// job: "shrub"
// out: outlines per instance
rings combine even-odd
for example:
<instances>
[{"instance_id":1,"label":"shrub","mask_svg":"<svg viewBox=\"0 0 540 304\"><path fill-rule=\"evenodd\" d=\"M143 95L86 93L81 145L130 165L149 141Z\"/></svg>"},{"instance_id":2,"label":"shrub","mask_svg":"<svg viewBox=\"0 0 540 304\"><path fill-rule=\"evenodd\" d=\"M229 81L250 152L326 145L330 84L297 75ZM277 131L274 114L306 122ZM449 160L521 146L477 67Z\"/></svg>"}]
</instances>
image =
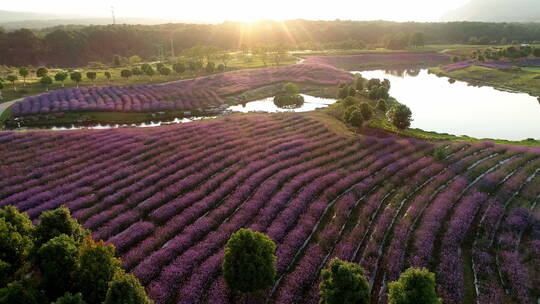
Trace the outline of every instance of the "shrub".
<instances>
[{"instance_id":1,"label":"shrub","mask_svg":"<svg viewBox=\"0 0 540 304\"><path fill-rule=\"evenodd\" d=\"M5 304L43 304L47 303L46 299L42 293L27 280L17 281L10 284L6 287L0 289L0 303Z\"/></svg>"},{"instance_id":2,"label":"shrub","mask_svg":"<svg viewBox=\"0 0 540 304\"><path fill-rule=\"evenodd\" d=\"M376 106L377 110L382 111L380 112L386 113L387 109L386 101L383 99L379 99Z\"/></svg>"},{"instance_id":3,"label":"shrub","mask_svg":"<svg viewBox=\"0 0 540 304\"><path fill-rule=\"evenodd\" d=\"M405 105L401 104L398 105L392 108L389 114L389 118L393 125L399 129L405 129L409 127L412 120L412 113L409 108Z\"/></svg>"},{"instance_id":4,"label":"shrub","mask_svg":"<svg viewBox=\"0 0 540 304\"><path fill-rule=\"evenodd\" d=\"M445 159L447 155L446 151L445 151L444 147L436 147L433 152L433 156L435 160L440 161Z\"/></svg>"},{"instance_id":5,"label":"shrub","mask_svg":"<svg viewBox=\"0 0 540 304\"><path fill-rule=\"evenodd\" d=\"M295 84L290 82L283 85L283 91L287 94L293 95L294 94L299 94L299 87Z\"/></svg>"},{"instance_id":6,"label":"shrub","mask_svg":"<svg viewBox=\"0 0 540 304\"><path fill-rule=\"evenodd\" d=\"M34 236L37 249L43 244L55 237L65 234L73 239L78 245L81 244L88 233L77 221L78 220L72 218L69 209L63 206L54 210L43 212L40 217L40 223L35 227Z\"/></svg>"},{"instance_id":7,"label":"shrub","mask_svg":"<svg viewBox=\"0 0 540 304\"><path fill-rule=\"evenodd\" d=\"M73 285L72 276L76 268L78 251L77 243L68 235L64 234L53 238L39 248L37 252L37 263L42 273L43 278L42 283L47 295L52 299L55 299L71 289Z\"/></svg>"},{"instance_id":8,"label":"shrub","mask_svg":"<svg viewBox=\"0 0 540 304\"><path fill-rule=\"evenodd\" d=\"M151 304L154 302L148 298L143 287L139 282L134 276L129 274L119 273L114 278L109 287L107 291L105 301L102 303L107 304Z\"/></svg>"},{"instance_id":9,"label":"shrub","mask_svg":"<svg viewBox=\"0 0 540 304\"><path fill-rule=\"evenodd\" d=\"M81 293L73 294L72 294L68 292L63 296L59 298L51 304L86 304Z\"/></svg>"},{"instance_id":10,"label":"shrub","mask_svg":"<svg viewBox=\"0 0 540 304\"><path fill-rule=\"evenodd\" d=\"M360 111L364 120L369 120L372 118L373 114L373 110L371 106L368 103L364 102L359 105L359 107Z\"/></svg>"},{"instance_id":11,"label":"shrub","mask_svg":"<svg viewBox=\"0 0 540 304\"><path fill-rule=\"evenodd\" d=\"M355 127L362 127L364 120L363 116L360 110L356 107L352 107L351 106L352 110L348 112L346 112L346 122Z\"/></svg>"},{"instance_id":12,"label":"shrub","mask_svg":"<svg viewBox=\"0 0 540 304\"><path fill-rule=\"evenodd\" d=\"M369 303L370 293L370 287L368 282L364 275L364 270L357 264L343 261L336 258L331 261L329 266L322 271L322 281L320 284L320 304L360 304Z\"/></svg>"},{"instance_id":13,"label":"shrub","mask_svg":"<svg viewBox=\"0 0 540 304\"><path fill-rule=\"evenodd\" d=\"M350 96L349 96L344 99L343 100L343 105L347 108L354 105L355 101L354 97Z\"/></svg>"},{"instance_id":14,"label":"shrub","mask_svg":"<svg viewBox=\"0 0 540 304\"><path fill-rule=\"evenodd\" d=\"M226 246L222 265L225 281L230 288L242 292L253 292L265 289L273 284L276 276L276 258L275 253L276 245L269 237L259 232L255 232L249 229L241 229L231 235Z\"/></svg>"},{"instance_id":15,"label":"shrub","mask_svg":"<svg viewBox=\"0 0 540 304\"><path fill-rule=\"evenodd\" d=\"M79 267L76 274L76 281L78 286L78 290L81 291L85 298L90 303L101 303L105 298L108 287L108 283L112 280L114 276L120 269L120 263L118 259L114 257L115 248L111 244L105 245L103 241L94 242L90 236L85 240L80 250L79 263Z\"/></svg>"},{"instance_id":16,"label":"shrub","mask_svg":"<svg viewBox=\"0 0 540 304\"><path fill-rule=\"evenodd\" d=\"M389 283L388 304L437 304L442 303L441 299L438 298L435 291L435 274L430 272L426 269L409 268L403 273L399 277L398 281Z\"/></svg>"}]
</instances>

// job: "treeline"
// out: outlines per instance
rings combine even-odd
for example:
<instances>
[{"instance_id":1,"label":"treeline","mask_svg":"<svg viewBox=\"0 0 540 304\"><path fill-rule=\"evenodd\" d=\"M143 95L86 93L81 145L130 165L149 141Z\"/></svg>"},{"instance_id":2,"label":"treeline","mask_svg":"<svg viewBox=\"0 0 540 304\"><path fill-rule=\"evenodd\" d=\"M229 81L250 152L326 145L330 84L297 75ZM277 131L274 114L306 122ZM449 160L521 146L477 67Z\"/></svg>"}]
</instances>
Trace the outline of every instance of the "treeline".
<instances>
[{"instance_id":1,"label":"treeline","mask_svg":"<svg viewBox=\"0 0 540 304\"><path fill-rule=\"evenodd\" d=\"M540 24L460 22L442 23L401 23L381 21L317 21L293 20L284 22L263 21L248 24L244 23L228 22L216 25L184 24L142 25L76 26L61 26L32 31L27 29L21 29L9 32L0 29L0 64L15 66L31 65L64 66L81 66L93 61L109 62L114 55L129 57L136 54L146 59L161 58L180 54L184 50L197 45L206 45L225 50L236 50L241 44L251 48L261 45L285 45L289 49L361 48L384 47L395 49L424 44L444 44L482 42L487 43L499 43L503 41L531 42L540 40Z\"/></svg>"}]
</instances>

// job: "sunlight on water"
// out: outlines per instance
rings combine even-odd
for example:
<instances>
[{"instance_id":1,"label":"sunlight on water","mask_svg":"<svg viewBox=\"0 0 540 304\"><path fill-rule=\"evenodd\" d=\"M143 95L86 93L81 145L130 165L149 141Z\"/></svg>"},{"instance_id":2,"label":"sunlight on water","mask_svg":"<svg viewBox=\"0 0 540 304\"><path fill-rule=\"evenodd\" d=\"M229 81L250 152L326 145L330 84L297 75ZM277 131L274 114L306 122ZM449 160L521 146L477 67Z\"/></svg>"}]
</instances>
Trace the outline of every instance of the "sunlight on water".
<instances>
[{"instance_id":1,"label":"sunlight on water","mask_svg":"<svg viewBox=\"0 0 540 304\"><path fill-rule=\"evenodd\" d=\"M273 97L266 98L261 100L249 102L243 105L242 104L233 106L230 106L227 110L235 112L241 112L245 113L250 112L265 112L269 113L284 112L302 112L311 111L319 108L323 108L335 102L335 99L329 99L316 97L308 95L301 94L304 98L304 102L302 106L294 109L289 109L281 108L275 105L273 101Z\"/></svg>"},{"instance_id":2,"label":"sunlight on water","mask_svg":"<svg viewBox=\"0 0 540 304\"><path fill-rule=\"evenodd\" d=\"M420 128L427 131L433 131L458 135L466 135L477 138L486 138L516 140L531 138L540 139L540 104L537 98L523 93L514 93L497 90L491 87L478 87L468 86L466 82L457 81L451 85L446 77L440 77L430 74L425 70L402 73L379 71L372 71L352 72L361 73L364 78L388 78L391 83L390 95L409 107L413 114L412 128Z\"/></svg>"}]
</instances>

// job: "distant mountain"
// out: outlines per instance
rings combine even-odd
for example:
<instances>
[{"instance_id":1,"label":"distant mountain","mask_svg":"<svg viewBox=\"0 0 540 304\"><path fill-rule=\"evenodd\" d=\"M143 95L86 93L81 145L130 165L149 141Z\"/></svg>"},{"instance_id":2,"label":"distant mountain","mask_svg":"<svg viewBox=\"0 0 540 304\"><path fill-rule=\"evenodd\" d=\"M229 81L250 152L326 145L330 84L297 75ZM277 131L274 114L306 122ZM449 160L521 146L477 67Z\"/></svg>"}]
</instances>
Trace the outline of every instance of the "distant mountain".
<instances>
[{"instance_id":1,"label":"distant mountain","mask_svg":"<svg viewBox=\"0 0 540 304\"><path fill-rule=\"evenodd\" d=\"M444 21L473 21L496 22L540 22L540 0L471 0L471 2L464 6L448 13L443 18Z\"/></svg>"}]
</instances>

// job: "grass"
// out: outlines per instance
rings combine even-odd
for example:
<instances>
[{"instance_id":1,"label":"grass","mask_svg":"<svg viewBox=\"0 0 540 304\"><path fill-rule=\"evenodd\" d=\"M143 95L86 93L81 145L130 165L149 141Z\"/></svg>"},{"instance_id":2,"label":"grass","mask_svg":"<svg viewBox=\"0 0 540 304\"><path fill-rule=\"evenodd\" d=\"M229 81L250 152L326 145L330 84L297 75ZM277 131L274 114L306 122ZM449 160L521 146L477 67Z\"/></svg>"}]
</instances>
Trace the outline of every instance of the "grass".
<instances>
[{"instance_id":1,"label":"grass","mask_svg":"<svg viewBox=\"0 0 540 304\"><path fill-rule=\"evenodd\" d=\"M540 68L511 69L511 70L494 69L476 66L470 66L470 67L463 69L450 72L446 72L439 68L433 68L429 70L440 76L445 76L459 80L462 80L473 84L486 85L492 86L500 89L516 91L528 93L535 96L540 96Z\"/></svg>"}]
</instances>

